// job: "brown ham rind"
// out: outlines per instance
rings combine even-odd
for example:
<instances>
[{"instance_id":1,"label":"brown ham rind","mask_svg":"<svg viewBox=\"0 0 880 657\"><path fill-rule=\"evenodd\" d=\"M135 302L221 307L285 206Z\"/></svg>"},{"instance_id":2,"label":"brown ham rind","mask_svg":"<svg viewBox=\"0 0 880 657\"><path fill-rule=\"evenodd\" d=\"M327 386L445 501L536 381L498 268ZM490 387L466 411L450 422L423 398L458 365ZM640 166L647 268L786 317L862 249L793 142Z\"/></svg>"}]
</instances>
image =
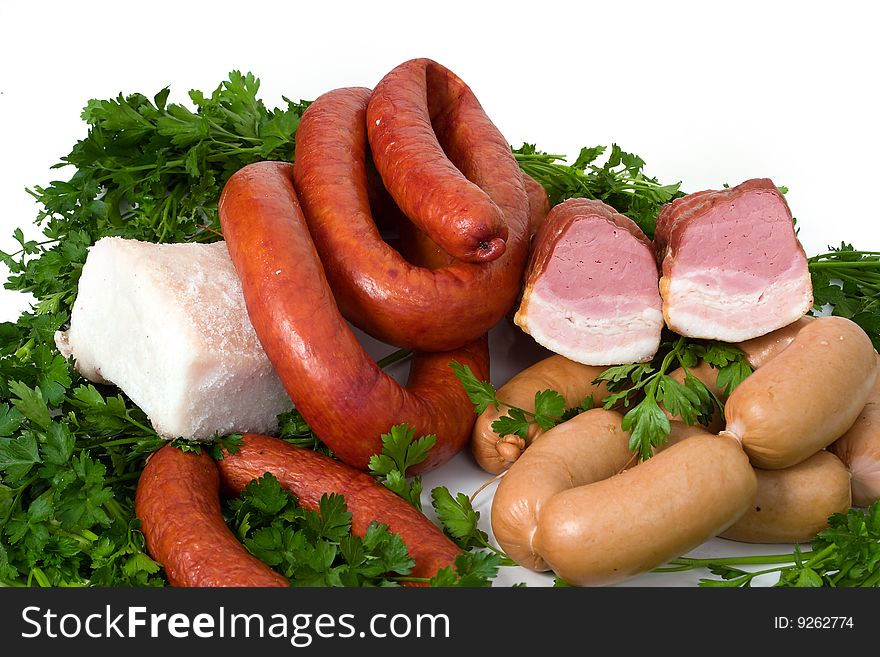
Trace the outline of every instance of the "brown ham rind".
<instances>
[{"instance_id":1,"label":"brown ham rind","mask_svg":"<svg viewBox=\"0 0 880 657\"><path fill-rule=\"evenodd\" d=\"M244 434L240 448L235 454L226 454L217 463L224 492L229 495L239 495L250 481L261 477L268 472L278 479L281 486L294 494L302 507L317 511L321 497L325 494L335 493L344 496L348 510L352 515L352 534L363 537L372 522L384 523L392 533L399 534L415 564L410 576L429 578L434 576L439 569L452 565L460 552L459 548L418 510L371 477L340 462L313 451L296 447L279 439L256 434Z\"/></svg>"},{"instance_id":2,"label":"brown ham rind","mask_svg":"<svg viewBox=\"0 0 880 657\"><path fill-rule=\"evenodd\" d=\"M542 224L535 237L535 245L528 262L526 285L545 272L557 242L574 221L585 216L596 216L628 232L648 248L653 250L652 243L634 221L619 213L610 206L598 200L577 198L562 202L552 209L552 216Z\"/></svg>"},{"instance_id":3,"label":"brown ham rind","mask_svg":"<svg viewBox=\"0 0 880 657\"><path fill-rule=\"evenodd\" d=\"M789 227L788 239L792 250L758 255L744 254L743 264L727 265L721 273L728 276L715 274L711 286L676 289L674 281L692 266L681 262L680 250L691 238L690 230L698 227L699 221L729 203L731 211L739 200L749 196L780 203L790 223L792 214L784 197L770 179L753 179L731 188L697 192L665 204L658 215L654 237L658 260L661 264L660 292L663 298L663 313L667 326L675 332L689 337L717 339L729 342L739 342L758 337L789 324L805 314L812 305L812 292L805 253L794 232L793 223ZM777 279L766 280L764 290L753 303L759 303L769 294L766 306L756 307L751 315L746 315L749 325L737 324L730 320L743 317L742 300L723 309L714 306L719 298L728 301L730 292L724 287L732 284L729 276L747 268L750 263L764 256L771 265L774 260L788 262L796 269L791 281L796 278L799 286L783 293L771 286ZM719 257L729 252L736 254L738 247L723 243L719 233L714 243L706 247ZM761 248L760 237L755 237L749 247ZM703 316L695 317L696 307Z\"/></svg>"},{"instance_id":4,"label":"brown ham rind","mask_svg":"<svg viewBox=\"0 0 880 657\"><path fill-rule=\"evenodd\" d=\"M386 187L405 214L445 251L457 259L469 262L489 262L504 254L511 219L497 197L465 171L472 165L484 171L506 189L503 193L518 197L518 206L526 207L522 178L508 143L487 116L469 87L451 71L429 59L414 59L400 65L387 74L375 87L367 109L367 129L375 163ZM460 159L449 153L451 145L437 140L447 124L453 126Z\"/></svg>"},{"instance_id":5,"label":"brown ham rind","mask_svg":"<svg viewBox=\"0 0 880 657\"><path fill-rule=\"evenodd\" d=\"M752 190L766 191L779 197L788 208L787 203L773 182L768 179L750 179L734 187L718 190L705 190L693 193L665 204L658 215L655 228L654 241L661 262L668 253L677 251L685 228L711 208L731 201Z\"/></svg>"},{"instance_id":6,"label":"brown ham rind","mask_svg":"<svg viewBox=\"0 0 880 657\"><path fill-rule=\"evenodd\" d=\"M384 199L387 195L368 182L368 150L365 114L370 94L369 89L337 89L319 97L304 113L297 134L294 180L307 223L342 314L358 327L383 342L424 351L442 351L457 348L476 339L499 321L516 302L528 252L528 201L518 168L513 173L519 186L509 184L504 168L496 169L491 153L481 153L478 146L485 138L476 127L459 123L468 119L454 110L439 132L450 155L468 177L476 179L504 212L509 228L506 251L492 262L477 264L456 261L408 221ZM382 240L371 213L371 195L374 207L384 214L395 214L400 226L401 241L423 252L419 267L409 251L409 261ZM444 208L457 207L454 185L430 197Z\"/></svg>"},{"instance_id":7,"label":"brown ham rind","mask_svg":"<svg viewBox=\"0 0 880 657\"><path fill-rule=\"evenodd\" d=\"M148 553L164 567L168 580L172 586L187 587L268 587L289 585L287 580L248 552L226 526L221 511L219 495L219 475L213 459L206 454L186 453L169 444L157 451L149 458L138 483L135 500L135 512L140 521Z\"/></svg>"},{"instance_id":8,"label":"brown ham rind","mask_svg":"<svg viewBox=\"0 0 880 657\"><path fill-rule=\"evenodd\" d=\"M293 402L313 430L341 460L359 469L367 469L370 456L381 452L381 434L387 433L392 425L406 423L419 435L436 434L437 441L426 460L413 471L427 471L447 461L467 443L475 418L470 400L448 364L454 360L469 366L480 379L488 379L488 346L485 336L454 351L415 354L407 386L403 388L372 361L339 313L301 212L292 181L292 165L276 162L258 162L237 171L226 184L219 203L219 215L228 250L241 280L248 313L258 337Z\"/></svg>"}]
</instances>

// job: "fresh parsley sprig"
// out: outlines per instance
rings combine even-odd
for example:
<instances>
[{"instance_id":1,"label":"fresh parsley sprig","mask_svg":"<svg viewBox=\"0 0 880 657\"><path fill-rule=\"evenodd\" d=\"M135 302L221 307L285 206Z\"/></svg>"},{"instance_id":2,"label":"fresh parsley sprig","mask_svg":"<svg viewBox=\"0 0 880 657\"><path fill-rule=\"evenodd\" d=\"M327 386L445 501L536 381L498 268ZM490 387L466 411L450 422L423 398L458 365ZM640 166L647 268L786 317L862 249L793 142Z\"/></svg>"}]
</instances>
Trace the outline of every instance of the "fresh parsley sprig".
<instances>
[{"instance_id":1,"label":"fresh parsley sprig","mask_svg":"<svg viewBox=\"0 0 880 657\"><path fill-rule=\"evenodd\" d=\"M749 587L758 576L778 574L777 587L880 587L880 502L876 502L867 509L852 508L846 513L836 513L829 517L828 528L820 532L812 542L810 550L802 551L798 545L792 553L741 557L704 558L700 559L682 557L671 561L666 566L656 569L655 572L680 572L704 567L720 579L701 578L699 585L706 587ZM736 566L756 566L768 565L772 567L752 570L746 570Z\"/></svg>"},{"instance_id":2,"label":"fresh parsley sprig","mask_svg":"<svg viewBox=\"0 0 880 657\"><path fill-rule=\"evenodd\" d=\"M458 493L454 498L446 487L438 487L431 490L432 505L445 532L463 551L452 566L442 569L430 580L407 578L401 581L418 581L435 586L454 586L461 587L488 586L502 565L511 566L516 565L509 557L489 543L487 534L478 528L480 513L474 510L470 500L464 493ZM371 457L369 464L370 472L383 484L402 498L421 510L422 481L420 477L407 478L405 474L409 468L425 460L436 439L433 435L415 438L415 431L405 424L393 426L389 432L382 435L382 454Z\"/></svg>"},{"instance_id":3,"label":"fresh parsley sprig","mask_svg":"<svg viewBox=\"0 0 880 657\"><path fill-rule=\"evenodd\" d=\"M496 419L490 427L500 436L516 435L523 439L527 439L530 426L536 423L542 430L548 430L565 419L569 418L579 410L585 410L592 406L592 400L588 398L577 409L565 409L565 399L557 392L549 389L535 392L535 411L529 411L507 403L498 398L496 389L489 382L479 380L468 366L453 361L449 364L455 375L461 382L469 398L474 405L474 413L480 414L491 405L497 409L504 405L508 410L507 414Z\"/></svg>"},{"instance_id":4,"label":"fresh parsley sprig","mask_svg":"<svg viewBox=\"0 0 880 657\"><path fill-rule=\"evenodd\" d=\"M634 404L624 415L621 428L630 433L630 447L643 460L650 458L654 449L666 441L671 430L669 419L662 409L692 425L698 422L708 424L715 410L723 414L723 402L701 381L688 371L703 360L718 370L717 385L729 394L751 371L743 353L733 345L717 342L693 341L680 336L662 343L651 363L633 364L609 367L594 382L605 381L610 393L603 400L603 406L607 409ZM680 383L668 374L679 367L685 370L684 382Z\"/></svg>"},{"instance_id":5,"label":"fresh parsley sprig","mask_svg":"<svg viewBox=\"0 0 880 657\"><path fill-rule=\"evenodd\" d=\"M389 531L386 525L372 522L362 538L351 533L351 515L342 496L335 494L323 495L319 502L319 509L315 511L299 506L294 495L282 488L276 478L267 473L262 477L249 483L240 497L228 502L231 528L252 554L287 577L293 586L357 587L397 585L396 576L408 576L414 564L400 536Z\"/></svg>"},{"instance_id":6,"label":"fresh parsley sprig","mask_svg":"<svg viewBox=\"0 0 880 657\"><path fill-rule=\"evenodd\" d=\"M415 439L415 430L405 423L392 426L389 432L381 435L382 445L380 454L371 456L368 465L370 472L386 487L421 510L421 499L422 485L420 476L407 479L406 474L409 468L425 460L429 451L437 441L433 434Z\"/></svg>"},{"instance_id":7,"label":"fresh parsley sprig","mask_svg":"<svg viewBox=\"0 0 880 657\"><path fill-rule=\"evenodd\" d=\"M610 392L601 402L606 409L633 406L623 415L622 428L631 434L630 448L643 459L651 458L653 448L665 443L671 429L669 419L662 409L692 425L698 422L708 424L715 410L723 413L723 402L697 378L688 371L703 359L718 370L717 385L729 394L751 371L743 353L733 345L717 342L694 341L679 336L663 343L652 362L608 367L593 383L605 382ZM496 407L507 406L509 412L492 423L492 429L500 436L515 434L525 440L532 423L546 430L594 406L593 397L588 397L576 408L564 409L564 397L554 390L537 391L535 399L535 412L530 412L499 400L495 388L488 382L479 380L467 366L452 361L451 366L474 405L475 413L479 414L491 405ZM686 368L684 383L680 383L668 374L678 367Z\"/></svg>"},{"instance_id":8,"label":"fresh parsley sprig","mask_svg":"<svg viewBox=\"0 0 880 657\"><path fill-rule=\"evenodd\" d=\"M567 164L565 156L539 151L534 144L524 144L513 151L521 169L545 187L552 206L568 198L583 197L602 200L633 220L649 237L653 236L657 215L663 204L683 195L680 191L680 183L664 185L644 173L645 162L638 156L624 151L616 144L612 144L611 151L603 165L596 162L607 150L606 146L583 147L573 164Z\"/></svg>"},{"instance_id":9,"label":"fresh parsley sprig","mask_svg":"<svg viewBox=\"0 0 880 657\"><path fill-rule=\"evenodd\" d=\"M431 492L432 505L445 532L455 543L464 550L477 549L487 549L499 557L498 566L513 566L518 565L504 553L489 542L487 533L479 529L480 512L474 509L470 498L463 493L458 493L453 497L447 487L434 487Z\"/></svg>"},{"instance_id":10,"label":"fresh parsley sprig","mask_svg":"<svg viewBox=\"0 0 880 657\"><path fill-rule=\"evenodd\" d=\"M875 348L880 350L880 251L856 251L852 245L841 242L840 247L829 247L829 251L807 259L812 280L815 309L820 312L830 306L834 315L845 317L859 324L871 338Z\"/></svg>"}]
</instances>

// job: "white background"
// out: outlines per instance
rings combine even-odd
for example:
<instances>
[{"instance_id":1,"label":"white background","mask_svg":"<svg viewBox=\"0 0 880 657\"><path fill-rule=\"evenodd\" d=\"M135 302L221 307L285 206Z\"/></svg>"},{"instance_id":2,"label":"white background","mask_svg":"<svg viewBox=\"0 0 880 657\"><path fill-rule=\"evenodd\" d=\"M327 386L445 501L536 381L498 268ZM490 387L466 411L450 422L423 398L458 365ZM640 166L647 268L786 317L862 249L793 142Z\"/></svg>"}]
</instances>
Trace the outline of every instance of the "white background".
<instances>
[{"instance_id":1,"label":"white background","mask_svg":"<svg viewBox=\"0 0 880 657\"><path fill-rule=\"evenodd\" d=\"M616 142L646 159L649 173L691 191L764 176L790 188L788 199L801 228L800 236L808 255L845 239L864 249L880 249L876 188L880 185L878 82L880 9L870 2L553 2L309 2L49 2L0 0L0 249L12 249L11 231L18 226L34 238L36 206L23 189L70 173L48 170L86 131L78 115L88 99L138 91L150 95L170 84L172 101L186 102L189 88L212 91L231 69L250 70L262 79L262 96L270 107L281 103L281 95L310 99L336 86L372 86L392 67L411 57L430 56L457 72L472 88L510 143L535 142L544 150L575 155L581 146ZM429 484L469 485L482 475L464 456L432 476ZM22 295L0 292L0 320L13 320L28 301ZM493 379L503 380L507 366L496 359ZM714 541L709 550L731 552L730 543ZM688 578L656 580L657 584L688 583ZM527 580L518 573L502 581ZM656 583L649 575L636 583ZM481 506L488 517L487 496Z\"/></svg>"}]
</instances>

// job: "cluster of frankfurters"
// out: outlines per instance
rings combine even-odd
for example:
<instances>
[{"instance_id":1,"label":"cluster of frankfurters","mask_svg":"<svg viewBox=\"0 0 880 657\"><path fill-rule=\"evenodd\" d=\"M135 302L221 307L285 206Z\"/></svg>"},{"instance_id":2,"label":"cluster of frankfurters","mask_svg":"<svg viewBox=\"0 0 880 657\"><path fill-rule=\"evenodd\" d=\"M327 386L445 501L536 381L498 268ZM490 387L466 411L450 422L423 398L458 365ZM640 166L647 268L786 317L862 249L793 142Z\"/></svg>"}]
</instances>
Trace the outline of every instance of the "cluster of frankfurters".
<instances>
[{"instance_id":1,"label":"cluster of frankfurters","mask_svg":"<svg viewBox=\"0 0 880 657\"><path fill-rule=\"evenodd\" d=\"M755 371L733 391L724 403L725 427L718 416L705 428L672 420L668 443L652 458L639 464L628 447L629 436L621 429L621 414L601 408L587 411L545 432L534 426L526 442L515 436L499 437L490 426L505 410L491 407L478 417L471 448L479 464L490 473L504 473L493 498L491 522L498 544L519 564L537 571L550 570L575 586L608 584L651 569L686 552L714 536L756 543L807 542L826 526L829 514L846 511L852 503L867 506L880 498L880 363L869 338L857 324L841 317L805 318L768 335L739 344ZM591 383L603 369L553 356L521 372L497 392L499 400L533 411L535 392L549 388L559 391L572 407L591 394L597 401L608 395L604 385ZM723 392L716 387L716 371L703 363L690 371L723 400ZM683 382L683 371L671 374Z\"/></svg>"},{"instance_id":2,"label":"cluster of frankfurters","mask_svg":"<svg viewBox=\"0 0 880 657\"><path fill-rule=\"evenodd\" d=\"M241 169L228 180L219 202L220 223L232 261L240 277L249 317L264 349L299 412L341 463L264 436L245 435L241 450L219 462L167 446L152 456L139 483L136 505L150 555L163 564L171 584L193 586L286 584L285 579L251 556L227 529L220 512L219 491L238 494L250 480L270 472L305 505L314 509L323 493L343 493L353 517L353 531L362 533L374 519L400 534L416 564L412 576L429 577L455 560L458 548L419 512L363 473L372 455L382 452L381 435L405 422L419 434L437 436L428 458L409 474L438 467L467 445L476 419L470 400L448 364L456 359L484 380L489 379L487 331L507 314L518 298L532 234L550 208L543 187L521 173L508 144L467 86L448 69L428 59L403 62L373 88L342 88L321 95L304 113L296 134L295 163L261 162ZM406 387L383 372L364 350L346 320L383 342L415 350Z\"/></svg>"}]
</instances>

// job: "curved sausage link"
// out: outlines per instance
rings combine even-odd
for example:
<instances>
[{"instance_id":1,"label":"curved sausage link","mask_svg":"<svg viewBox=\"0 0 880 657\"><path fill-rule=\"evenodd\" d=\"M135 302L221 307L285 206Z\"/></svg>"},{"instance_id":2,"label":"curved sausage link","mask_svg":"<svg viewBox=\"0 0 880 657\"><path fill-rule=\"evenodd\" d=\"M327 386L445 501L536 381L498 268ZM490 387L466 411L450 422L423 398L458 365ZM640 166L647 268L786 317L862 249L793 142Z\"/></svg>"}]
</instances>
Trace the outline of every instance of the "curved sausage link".
<instances>
[{"instance_id":1,"label":"curved sausage link","mask_svg":"<svg viewBox=\"0 0 880 657\"><path fill-rule=\"evenodd\" d=\"M856 323L841 317L828 316L812 320L798 332L790 344L741 383L725 402L726 429L722 432L740 440L753 465L765 469L779 469L793 466L833 443L853 425L869 398L877 376L875 354L870 338Z\"/></svg>"},{"instance_id":2,"label":"curved sausage link","mask_svg":"<svg viewBox=\"0 0 880 657\"><path fill-rule=\"evenodd\" d=\"M365 112L371 91L360 88L336 89L317 98L306 111L298 128L294 174L295 185L310 232L342 314L361 329L383 342L424 351L440 351L456 348L479 337L500 320L516 301L528 253L528 200L524 192L489 180L486 186L506 209L510 230L506 252L492 263L474 264L455 261L437 247L442 256L415 266L383 240L372 217L371 204L386 195L370 180ZM458 207L454 187L431 197L444 207ZM450 149L463 150L450 135ZM441 266L434 272L426 267ZM516 169L517 181L523 179Z\"/></svg>"},{"instance_id":3,"label":"curved sausage link","mask_svg":"<svg viewBox=\"0 0 880 657\"><path fill-rule=\"evenodd\" d=\"M470 400L448 365L453 359L469 366L479 377L488 378L488 344L484 336L454 351L415 354L407 387L400 386L373 362L339 313L301 211L292 182L292 165L278 162L259 162L240 169L226 183L219 204L221 225L229 252L242 284L248 314L263 347L293 402L314 431L340 459L359 469L367 469L370 456L381 451L381 437L392 425L406 422L419 434L435 434L438 440L426 459L414 471L426 471L447 461L466 444L475 419Z\"/></svg>"},{"instance_id":4,"label":"curved sausage link","mask_svg":"<svg viewBox=\"0 0 880 657\"><path fill-rule=\"evenodd\" d=\"M469 87L451 71L430 59L414 59L400 65L387 74L375 88L367 109L367 128L375 164L386 186L403 212L444 250L455 258L470 262L489 262L504 254L511 218L496 194L480 182L494 180L503 193L517 196L519 207L525 208L523 183L508 143L487 116ZM450 144L438 138L451 113L455 113L453 139L463 159L450 154ZM461 162L472 163L487 174L483 180L470 176Z\"/></svg>"},{"instance_id":5,"label":"curved sausage link","mask_svg":"<svg viewBox=\"0 0 880 657\"><path fill-rule=\"evenodd\" d=\"M183 587L267 587L288 585L287 580L248 552L226 526L220 508L218 470L212 458L206 454L186 453L169 444L160 449L150 457L138 483L135 501L136 516L140 519L149 555L162 564L171 585Z\"/></svg>"},{"instance_id":6,"label":"curved sausage link","mask_svg":"<svg viewBox=\"0 0 880 657\"><path fill-rule=\"evenodd\" d=\"M375 521L386 524L391 532L400 535L415 563L411 576L431 578L441 568L451 565L460 553L459 548L418 510L367 475L340 462L313 451L296 447L279 439L255 434L244 434L240 449L233 455L227 454L217 463L223 488L228 493L239 495L249 482L268 472L275 476L281 485L296 496L300 505L316 511L322 495L332 493L343 494L352 517L352 534L363 537L371 523Z\"/></svg>"},{"instance_id":7,"label":"curved sausage link","mask_svg":"<svg viewBox=\"0 0 880 657\"><path fill-rule=\"evenodd\" d=\"M439 246L398 211L397 228L400 236L399 245L400 253L408 262L434 270L459 262L443 250ZM533 178L523 172L523 178L529 202L529 234L534 235L546 217L550 210L549 198L544 187ZM512 308L516 306L518 302L514 302Z\"/></svg>"}]
</instances>

